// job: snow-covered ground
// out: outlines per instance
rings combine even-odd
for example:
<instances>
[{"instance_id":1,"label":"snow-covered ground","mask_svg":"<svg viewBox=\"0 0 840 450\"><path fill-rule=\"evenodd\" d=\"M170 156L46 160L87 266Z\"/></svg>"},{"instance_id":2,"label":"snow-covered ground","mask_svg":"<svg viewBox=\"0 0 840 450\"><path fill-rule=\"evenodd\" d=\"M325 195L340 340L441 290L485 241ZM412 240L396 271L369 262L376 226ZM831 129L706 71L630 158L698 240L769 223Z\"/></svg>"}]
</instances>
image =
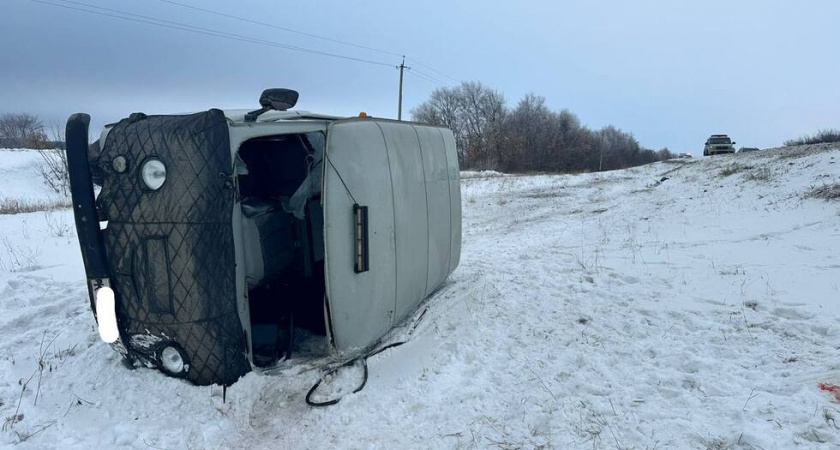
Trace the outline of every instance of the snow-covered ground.
<instances>
[{"instance_id":1,"label":"snow-covered ground","mask_svg":"<svg viewBox=\"0 0 840 450\"><path fill-rule=\"evenodd\" d=\"M57 194L46 186L41 175L37 169L42 160L38 152L34 150L10 149L0 149L0 199L7 198L12 198L20 200L29 200L42 201L58 199Z\"/></svg>"},{"instance_id":2,"label":"snow-covered ground","mask_svg":"<svg viewBox=\"0 0 840 450\"><path fill-rule=\"evenodd\" d=\"M149 449L260 448L496 448L721 449L836 448L840 445L840 403L819 383L840 383L840 202L806 197L812 188L840 182L840 150L824 146L665 162L622 171L572 176L510 176L481 172L463 180L464 233L462 263L447 283L428 303L429 309L413 331L397 330L393 340L409 337L409 343L369 358L370 379L365 389L326 409L306 407L303 396L320 375L310 361L286 366L272 376L250 373L228 390L225 404L215 388L193 386L147 369L128 370L98 336L87 303L82 266L69 211L0 216L0 361L0 445L21 448L124 448ZM0 193L13 192L24 170L6 171L8 152L0 152ZM359 374L351 368L340 377L355 382Z\"/></svg>"}]
</instances>

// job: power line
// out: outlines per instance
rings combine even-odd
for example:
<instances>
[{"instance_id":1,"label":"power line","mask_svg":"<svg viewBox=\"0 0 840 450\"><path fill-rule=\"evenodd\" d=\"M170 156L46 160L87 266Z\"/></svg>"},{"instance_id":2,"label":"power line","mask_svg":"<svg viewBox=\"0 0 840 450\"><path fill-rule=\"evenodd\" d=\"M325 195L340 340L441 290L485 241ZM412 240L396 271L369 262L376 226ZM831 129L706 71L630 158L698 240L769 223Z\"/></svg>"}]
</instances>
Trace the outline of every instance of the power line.
<instances>
[{"instance_id":1,"label":"power line","mask_svg":"<svg viewBox=\"0 0 840 450\"><path fill-rule=\"evenodd\" d=\"M436 89L440 88L444 88L447 86L441 85L439 84L421 76L415 73L411 73L411 76L424 81L430 84Z\"/></svg>"},{"instance_id":2,"label":"power line","mask_svg":"<svg viewBox=\"0 0 840 450\"><path fill-rule=\"evenodd\" d=\"M170 0L158 0L161 2L210 14L237 20L248 23L262 26L302 35L331 42L394 56L402 56L401 53L380 49L350 42L303 31L293 29L273 24L259 21L214 10L199 7Z\"/></svg>"},{"instance_id":3,"label":"power line","mask_svg":"<svg viewBox=\"0 0 840 450\"><path fill-rule=\"evenodd\" d=\"M422 78L433 83L443 86L450 87L450 84L435 77L427 73L414 69L413 75L418 75Z\"/></svg>"},{"instance_id":4,"label":"power line","mask_svg":"<svg viewBox=\"0 0 840 450\"><path fill-rule=\"evenodd\" d=\"M433 76L429 74L419 70L413 70L413 75L417 75L421 78L434 84L446 87L451 87L452 85Z\"/></svg>"},{"instance_id":5,"label":"power line","mask_svg":"<svg viewBox=\"0 0 840 450\"><path fill-rule=\"evenodd\" d=\"M437 70L426 64L414 58L410 57L408 58L416 64L426 68L427 69L439 75L447 78L455 82L460 84L461 80L458 79L450 76Z\"/></svg>"},{"instance_id":6,"label":"power line","mask_svg":"<svg viewBox=\"0 0 840 450\"><path fill-rule=\"evenodd\" d=\"M408 73L414 77L415 77L433 85L436 87L448 87L448 86L432 79L426 77L416 72L410 72Z\"/></svg>"},{"instance_id":7,"label":"power line","mask_svg":"<svg viewBox=\"0 0 840 450\"><path fill-rule=\"evenodd\" d=\"M167 28L234 40L258 44L266 46L319 55L383 66L391 67L393 64L327 52L270 41L216 30L153 17L130 13L123 11L67 0L60 1L85 7L90 9L81 8L39 0L28 0L36 3L109 17Z\"/></svg>"},{"instance_id":8,"label":"power line","mask_svg":"<svg viewBox=\"0 0 840 450\"><path fill-rule=\"evenodd\" d=\"M248 18L225 13L215 10L195 6L171 0L157 0L161 2L218 16L227 18L293 33L344 45L395 56L403 56L403 54L387 50L380 49L342 40L281 26ZM413 57L406 57L406 58L427 69L441 76L445 77L457 83L462 83L459 79L450 76Z\"/></svg>"}]
</instances>

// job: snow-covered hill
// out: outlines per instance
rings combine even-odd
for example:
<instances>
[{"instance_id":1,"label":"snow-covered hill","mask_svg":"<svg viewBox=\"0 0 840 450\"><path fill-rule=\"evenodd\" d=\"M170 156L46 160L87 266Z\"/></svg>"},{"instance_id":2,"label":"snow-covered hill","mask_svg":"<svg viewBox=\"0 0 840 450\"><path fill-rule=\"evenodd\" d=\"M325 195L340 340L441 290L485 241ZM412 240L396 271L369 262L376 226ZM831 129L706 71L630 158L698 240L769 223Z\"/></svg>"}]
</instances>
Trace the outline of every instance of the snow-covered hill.
<instances>
[{"instance_id":1,"label":"snow-covered hill","mask_svg":"<svg viewBox=\"0 0 840 450\"><path fill-rule=\"evenodd\" d=\"M229 389L223 404L218 389L192 386L148 369L128 370L98 336L88 308L80 256L69 211L0 216L0 416L4 421L0 444L29 448L503 448L715 449L836 448L840 443L840 401L828 390L840 380L840 199L834 198L840 178L840 146L813 146L700 159L671 161L620 171L572 176L510 176L479 172L463 179L464 239L461 266L428 304L429 308L414 330L396 330L393 340L409 338L408 343L370 358L368 387L327 409L306 407L303 395L320 376L312 361L294 361L269 376L250 373ZM0 178L0 192L15 192L12 185L24 182L7 169ZM350 369L343 376L351 386L360 374ZM0 151L0 171L8 154Z\"/></svg>"}]
</instances>

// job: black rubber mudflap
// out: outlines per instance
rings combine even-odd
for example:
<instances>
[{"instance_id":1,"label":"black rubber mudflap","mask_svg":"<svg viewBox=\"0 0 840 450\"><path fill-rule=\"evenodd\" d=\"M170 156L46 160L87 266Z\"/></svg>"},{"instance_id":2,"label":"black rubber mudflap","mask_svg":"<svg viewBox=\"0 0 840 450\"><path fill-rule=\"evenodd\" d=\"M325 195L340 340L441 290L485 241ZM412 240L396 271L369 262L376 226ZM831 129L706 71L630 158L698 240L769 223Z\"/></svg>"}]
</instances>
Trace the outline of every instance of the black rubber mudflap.
<instances>
[{"instance_id":1,"label":"black rubber mudflap","mask_svg":"<svg viewBox=\"0 0 840 450\"><path fill-rule=\"evenodd\" d=\"M234 247L231 224L235 192L230 181L232 164L228 128L224 114L217 109L202 113L180 116L155 116L135 115L118 123L108 134L96 163L103 172L103 187L97 202L108 221L104 236L107 258L117 299L117 314L127 348L153 362L166 342L175 342L183 348L188 360L187 379L201 385L217 383L229 385L249 370L236 303ZM161 188L152 192L143 183L140 172L141 164L150 158L158 158L166 166L166 180ZM113 161L118 156L125 157L127 169L122 173L115 171Z\"/></svg>"}]
</instances>

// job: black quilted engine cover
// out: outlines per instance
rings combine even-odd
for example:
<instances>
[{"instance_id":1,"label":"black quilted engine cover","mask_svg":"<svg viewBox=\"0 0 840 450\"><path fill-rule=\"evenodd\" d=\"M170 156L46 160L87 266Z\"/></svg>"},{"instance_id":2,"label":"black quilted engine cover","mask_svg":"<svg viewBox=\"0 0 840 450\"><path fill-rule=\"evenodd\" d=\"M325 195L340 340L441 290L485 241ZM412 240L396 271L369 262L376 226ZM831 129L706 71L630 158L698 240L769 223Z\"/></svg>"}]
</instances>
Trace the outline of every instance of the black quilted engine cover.
<instances>
[{"instance_id":1,"label":"black quilted engine cover","mask_svg":"<svg viewBox=\"0 0 840 450\"><path fill-rule=\"evenodd\" d=\"M223 113L217 110L182 116L151 116L135 115L116 124L108 135L97 162L104 176L97 205L109 223L103 234L112 284L117 296L117 314L123 340L130 352L147 361L155 361L158 351L167 343L174 342L181 346L188 359L187 379L197 384L231 384L249 370L241 326L236 306L234 246L231 221L235 192L230 186L231 162L228 127ZM160 159L166 165L166 180L158 191L148 191L140 176L141 163L151 157ZM127 171L116 173L112 162L117 155L127 158Z\"/></svg>"}]
</instances>

